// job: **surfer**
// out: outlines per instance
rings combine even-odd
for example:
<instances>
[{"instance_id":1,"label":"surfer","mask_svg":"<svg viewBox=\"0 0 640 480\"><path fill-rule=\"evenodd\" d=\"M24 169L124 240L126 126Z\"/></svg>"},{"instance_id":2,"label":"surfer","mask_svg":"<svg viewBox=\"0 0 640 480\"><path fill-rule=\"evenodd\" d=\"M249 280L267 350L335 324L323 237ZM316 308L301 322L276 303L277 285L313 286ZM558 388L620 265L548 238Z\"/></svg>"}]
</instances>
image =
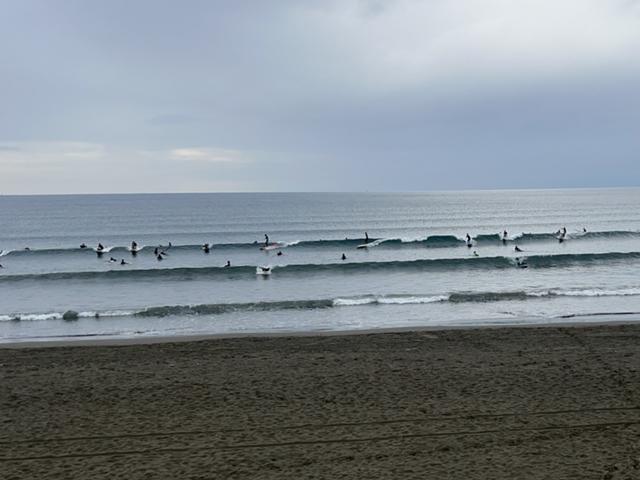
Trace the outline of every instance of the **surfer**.
<instances>
[{"instance_id":1,"label":"surfer","mask_svg":"<svg viewBox=\"0 0 640 480\"><path fill-rule=\"evenodd\" d=\"M82 249L86 249L87 247L88 246L84 243L82 243L79 248Z\"/></svg>"},{"instance_id":2,"label":"surfer","mask_svg":"<svg viewBox=\"0 0 640 480\"><path fill-rule=\"evenodd\" d=\"M587 230L584 226L583 229L583 233L587 233Z\"/></svg>"},{"instance_id":3,"label":"surfer","mask_svg":"<svg viewBox=\"0 0 640 480\"><path fill-rule=\"evenodd\" d=\"M231 263L228 259L226 263L224 266L226 268L231 267Z\"/></svg>"},{"instance_id":4,"label":"surfer","mask_svg":"<svg viewBox=\"0 0 640 480\"><path fill-rule=\"evenodd\" d=\"M466 237L466 242L468 246L471 246L471 238L469 234L467 232Z\"/></svg>"},{"instance_id":5,"label":"surfer","mask_svg":"<svg viewBox=\"0 0 640 480\"><path fill-rule=\"evenodd\" d=\"M210 253L210 247L208 243L206 243L202 245L203 252L207 254Z\"/></svg>"},{"instance_id":6,"label":"surfer","mask_svg":"<svg viewBox=\"0 0 640 480\"><path fill-rule=\"evenodd\" d=\"M342 254L341 258L343 261L347 259L346 255L343 253Z\"/></svg>"},{"instance_id":7,"label":"surfer","mask_svg":"<svg viewBox=\"0 0 640 480\"><path fill-rule=\"evenodd\" d=\"M158 261L162 261L163 259L163 258L162 254L158 254L156 258L157 258Z\"/></svg>"},{"instance_id":8,"label":"surfer","mask_svg":"<svg viewBox=\"0 0 640 480\"><path fill-rule=\"evenodd\" d=\"M131 249L132 251L136 251L138 249L138 245L137 242L133 241L131 243Z\"/></svg>"},{"instance_id":9,"label":"surfer","mask_svg":"<svg viewBox=\"0 0 640 480\"><path fill-rule=\"evenodd\" d=\"M157 246L154 250L154 255L157 256L158 256L159 252L159 248Z\"/></svg>"},{"instance_id":10,"label":"surfer","mask_svg":"<svg viewBox=\"0 0 640 480\"><path fill-rule=\"evenodd\" d=\"M365 232L365 243L368 243L369 241L369 239L368 232Z\"/></svg>"},{"instance_id":11,"label":"surfer","mask_svg":"<svg viewBox=\"0 0 640 480\"><path fill-rule=\"evenodd\" d=\"M514 249L514 251L518 252L522 252L523 250L521 249L516 245Z\"/></svg>"},{"instance_id":12,"label":"surfer","mask_svg":"<svg viewBox=\"0 0 640 480\"><path fill-rule=\"evenodd\" d=\"M473 256L478 257L479 257L479 253L478 255L477 251L474 250L473 252Z\"/></svg>"},{"instance_id":13,"label":"surfer","mask_svg":"<svg viewBox=\"0 0 640 480\"><path fill-rule=\"evenodd\" d=\"M528 268L527 260L526 257L521 259L520 257L516 257L516 265L520 268Z\"/></svg>"},{"instance_id":14,"label":"surfer","mask_svg":"<svg viewBox=\"0 0 640 480\"><path fill-rule=\"evenodd\" d=\"M268 247L269 245L269 237L266 233L264 236L265 240L265 245L263 246Z\"/></svg>"},{"instance_id":15,"label":"surfer","mask_svg":"<svg viewBox=\"0 0 640 480\"><path fill-rule=\"evenodd\" d=\"M261 266L260 269L263 273L269 273L271 271L271 267L267 267Z\"/></svg>"},{"instance_id":16,"label":"surfer","mask_svg":"<svg viewBox=\"0 0 640 480\"><path fill-rule=\"evenodd\" d=\"M283 252L282 251L278 251L277 254L277 256L282 256L283 254Z\"/></svg>"},{"instance_id":17,"label":"surfer","mask_svg":"<svg viewBox=\"0 0 640 480\"><path fill-rule=\"evenodd\" d=\"M126 265L130 263L128 262L127 262L123 259L121 259L120 265Z\"/></svg>"},{"instance_id":18,"label":"surfer","mask_svg":"<svg viewBox=\"0 0 640 480\"><path fill-rule=\"evenodd\" d=\"M503 244L506 244L508 237L508 233L505 228L504 232L503 230L502 240Z\"/></svg>"},{"instance_id":19,"label":"surfer","mask_svg":"<svg viewBox=\"0 0 640 480\"><path fill-rule=\"evenodd\" d=\"M117 262L117 259L113 258L115 257L110 257L109 262L109 263L113 263Z\"/></svg>"}]
</instances>

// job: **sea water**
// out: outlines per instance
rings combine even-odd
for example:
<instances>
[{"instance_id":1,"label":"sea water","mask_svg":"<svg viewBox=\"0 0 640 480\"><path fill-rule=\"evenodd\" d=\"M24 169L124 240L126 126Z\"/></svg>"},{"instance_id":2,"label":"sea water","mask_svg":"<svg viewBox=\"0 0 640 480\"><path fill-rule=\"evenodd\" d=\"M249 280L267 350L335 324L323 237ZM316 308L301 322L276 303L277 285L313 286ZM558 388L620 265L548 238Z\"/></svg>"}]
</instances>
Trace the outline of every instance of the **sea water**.
<instances>
[{"instance_id":1,"label":"sea water","mask_svg":"<svg viewBox=\"0 0 640 480\"><path fill-rule=\"evenodd\" d=\"M640 312L640 189L583 189L575 190L481 191L419 193L271 193L29 196L0 196L0 342L69 338L191 335L195 334L345 330L423 326L480 325L592 321L600 316ZM129 251L134 240L140 249L136 255ZM94 250L99 242L105 247L100 255ZM269 248L265 250L265 233L269 238Z\"/></svg>"}]
</instances>

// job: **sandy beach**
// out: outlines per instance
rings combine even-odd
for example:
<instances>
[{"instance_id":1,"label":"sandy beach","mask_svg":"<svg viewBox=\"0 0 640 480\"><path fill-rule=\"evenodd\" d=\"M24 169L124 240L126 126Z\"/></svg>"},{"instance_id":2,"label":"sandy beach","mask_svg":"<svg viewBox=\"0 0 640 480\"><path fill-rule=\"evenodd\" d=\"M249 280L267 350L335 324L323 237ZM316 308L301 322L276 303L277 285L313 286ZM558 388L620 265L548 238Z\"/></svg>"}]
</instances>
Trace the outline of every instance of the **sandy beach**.
<instances>
[{"instance_id":1,"label":"sandy beach","mask_svg":"<svg viewBox=\"0 0 640 480\"><path fill-rule=\"evenodd\" d=\"M634 479L640 477L640 325L451 330L324 336L226 338L174 343L0 349L0 470L4 479L43 478L215 478L252 479L313 478Z\"/></svg>"}]
</instances>

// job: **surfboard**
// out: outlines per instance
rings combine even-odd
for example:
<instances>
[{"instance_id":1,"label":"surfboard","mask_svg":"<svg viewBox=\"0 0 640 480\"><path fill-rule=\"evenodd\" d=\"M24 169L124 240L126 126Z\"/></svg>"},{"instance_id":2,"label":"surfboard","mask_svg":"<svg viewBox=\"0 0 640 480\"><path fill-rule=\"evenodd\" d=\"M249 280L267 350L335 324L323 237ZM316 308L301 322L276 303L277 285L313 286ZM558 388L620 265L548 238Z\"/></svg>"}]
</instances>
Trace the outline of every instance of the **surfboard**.
<instances>
[{"instance_id":1,"label":"surfboard","mask_svg":"<svg viewBox=\"0 0 640 480\"><path fill-rule=\"evenodd\" d=\"M264 246L260 247L260 250L267 251L269 251L283 248L286 245L279 243L275 243L267 246Z\"/></svg>"}]
</instances>

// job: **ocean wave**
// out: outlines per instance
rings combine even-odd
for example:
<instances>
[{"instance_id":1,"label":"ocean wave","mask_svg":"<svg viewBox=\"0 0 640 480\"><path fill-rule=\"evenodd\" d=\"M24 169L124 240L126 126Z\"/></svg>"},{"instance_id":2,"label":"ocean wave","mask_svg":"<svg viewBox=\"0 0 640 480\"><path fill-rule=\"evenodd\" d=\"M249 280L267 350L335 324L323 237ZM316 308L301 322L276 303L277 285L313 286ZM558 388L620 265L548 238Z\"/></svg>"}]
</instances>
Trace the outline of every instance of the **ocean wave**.
<instances>
[{"instance_id":1,"label":"ocean wave","mask_svg":"<svg viewBox=\"0 0 640 480\"><path fill-rule=\"evenodd\" d=\"M264 302L155 306L139 309L77 312L73 310L67 310L63 312L37 313L20 313L0 315L0 321L20 321L77 320L83 318L97 318L135 316L160 318L169 316L200 315L218 315L237 312L254 312L292 310L315 310L341 307L411 305L445 303L479 303L521 301L567 296L572 297L633 296L640 296L640 287L628 287L617 289L562 289L502 291L488 292L459 292L437 295L372 295L326 299L295 300Z\"/></svg>"},{"instance_id":2,"label":"ocean wave","mask_svg":"<svg viewBox=\"0 0 640 480\"><path fill-rule=\"evenodd\" d=\"M431 235L424 238L407 239L403 238L371 238L367 244L364 239L331 239L282 241L272 242L274 247L283 249L288 248L354 248L365 244L370 248L394 248L413 247L436 248L466 246L466 239L453 235ZM53 255L76 254L82 252L96 254L95 248L74 248L56 248L0 250L0 256L41 255ZM569 233L565 236L564 240L633 238L640 238L640 231L614 231L580 232ZM506 238L506 243L529 243L549 241L559 241L555 233L520 233ZM257 249L264 246L262 243L252 242L250 243L209 243L211 250L242 249ZM482 234L472 237L473 243L480 245L504 243L500 234ZM185 245L173 245L171 249L177 251L202 251L202 244L187 244ZM131 252L130 246L116 246L106 247L102 253L117 252ZM155 246L139 247L138 252L153 252Z\"/></svg>"},{"instance_id":3,"label":"ocean wave","mask_svg":"<svg viewBox=\"0 0 640 480\"><path fill-rule=\"evenodd\" d=\"M424 259L402 261L360 262L352 262L317 264L299 264L275 265L270 267L272 272L277 275L305 275L317 273L359 273L388 270L418 271L475 270L486 270L515 268L519 266L517 258L500 256L492 257L475 257ZM54 272L34 274L0 275L0 282L55 280L78 280L101 279L109 280L158 278L171 279L188 279L221 275L232 277L244 276L256 273L256 267L249 265L221 267L212 266L138 269L123 269L99 271ZM535 255L521 258L529 268L559 268L580 265L586 266L596 264L613 263L640 259L640 252L610 252L598 253L543 255Z\"/></svg>"}]
</instances>

